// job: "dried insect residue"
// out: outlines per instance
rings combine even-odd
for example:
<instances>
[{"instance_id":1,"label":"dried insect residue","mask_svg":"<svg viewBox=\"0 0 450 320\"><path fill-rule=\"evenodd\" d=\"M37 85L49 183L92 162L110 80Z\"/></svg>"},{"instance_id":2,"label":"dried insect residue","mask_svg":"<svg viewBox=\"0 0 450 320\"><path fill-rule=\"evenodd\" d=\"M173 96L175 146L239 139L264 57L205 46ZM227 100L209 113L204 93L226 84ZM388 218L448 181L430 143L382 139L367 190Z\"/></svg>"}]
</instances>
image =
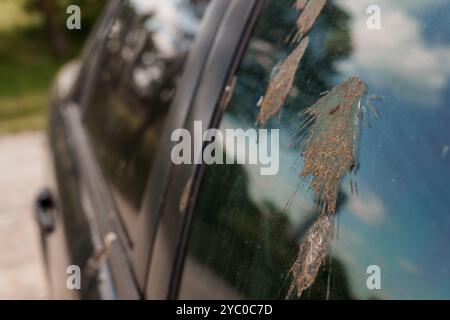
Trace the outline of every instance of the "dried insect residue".
<instances>
[{"instance_id":1,"label":"dried insect residue","mask_svg":"<svg viewBox=\"0 0 450 320\"><path fill-rule=\"evenodd\" d=\"M304 9L306 5L308 0L297 0L295 4L295 8L298 10L300 10Z\"/></svg>"},{"instance_id":2,"label":"dried insect residue","mask_svg":"<svg viewBox=\"0 0 450 320\"><path fill-rule=\"evenodd\" d=\"M279 112L291 89L298 66L303 56L308 45L309 40L306 36L281 65L278 70L272 78L269 84L261 104L259 113L257 117L257 121L263 128L267 121Z\"/></svg>"},{"instance_id":3,"label":"dried insect residue","mask_svg":"<svg viewBox=\"0 0 450 320\"><path fill-rule=\"evenodd\" d=\"M298 255L296 260L290 270L294 278L287 295L288 299L296 289L297 297L300 297L303 291L310 287L310 286L315 280L322 264L326 257L330 240L330 236L332 228L332 220L330 216L326 215L320 215L313 225L310 227L300 243Z\"/></svg>"},{"instance_id":4,"label":"dried insect residue","mask_svg":"<svg viewBox=\"0 0 450 320\"><path fill-rule=\"evenodd\" d=\"M301 39L304 35L308 33L314 24L316 20L320 14L325 5L327 1L325 0L310 0L304 8L297 21L298 34L297 39ZM298 2L297 7L298 9Z\"/></svg>"},{"instance_id":5,"label":"dried insect residue","mask_svg":"<svg viewBox=\"0 0 450 320\"><path fill-rule=\"evenodd\" d=\"M267 121L279 112L289 93L293 84L295 75L299 64L308 46L309 38L305 36L312 27L326 3L326 0L297 0L295 4L296 9L302 11L297 21L297 32L293 40L294 43L300 41L299 45L294 50L286 59L272 78L269 84L265 95L262 100L258 105L260 107L260 111L257 117L257 122L260 126L264 127Z\"/></svg>"},{"instance_id":6,"label":"dried insect residue","mask_svg":"<svg viewBox=\"0 0 450 320\"><path fill-rule=\"evenodd\" d=\"M357 77L351 77L330 91L302 113L308 119L303 126L309 127L306 131L307 137L303 146L304 165L300 177L311 180L310 185L320 206L320 215L300 241L298 256L291 269L292 274L294 279L288 294L288 298L295 288L298 296L314 282L320 267L324 261L328 250L333 215L336 211L340 181L345 174L352 171L356 163L356 145L359 132L360 112L360 102L366 91L366 84Z\"/></svg>"},{"instance_id":7,"label":"dried insect residue","mask_svg":"<svg viewBox=\"0 0 450 320\"><path fill-rule=\"evenodd\" d=\"M310 184L321 205L321 213L330 214L335 213L339 184L344 174L351 171L356 166L356 142L359 130L360 101L366 91L366 84L357 77L351 77L320 99L312 106L304 111L305 115L313 116L314 122L308 132L308 137L304 145L304 165L300 176L313 179Z\"/></svg>"}]
</instances>

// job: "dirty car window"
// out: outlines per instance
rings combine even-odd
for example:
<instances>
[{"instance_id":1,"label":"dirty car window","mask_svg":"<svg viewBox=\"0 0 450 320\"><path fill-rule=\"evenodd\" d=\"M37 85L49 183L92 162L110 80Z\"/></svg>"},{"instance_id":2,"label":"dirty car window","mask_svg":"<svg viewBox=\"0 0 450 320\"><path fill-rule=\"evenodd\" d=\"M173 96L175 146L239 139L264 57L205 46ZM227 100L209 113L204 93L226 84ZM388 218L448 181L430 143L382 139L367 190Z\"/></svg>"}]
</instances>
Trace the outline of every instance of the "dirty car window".
<instances>
[{"instance_id":1,"label":"dirty car window","mask_svg":"<svg viewBox=\"0 0 450 320\"><path fill-rule=\"evenodd\" d=\"M265 4L236 75L237 80L234 93L220 124L220 129L280 128L280 170L276 176L262 176L255 165L211 165L206 167L195 210L180 291L180 298L318 298L322 299L449 298L450 245L450 129L448 125L450 118L450 39L448 31L450 4L445 1L324 1L320 0L298 1L268 0ZM381 283L374 288L367 281L374 267L381 273Z\"/></svg>"},{"instance_id":2,"label":"dirty car window","mask_svg":"<svg viewBox=\"0 0 450 320\"><path fill-rule=\"evenodd\" d=\"M93 86L93 93L85 107L85 124L95 153L122 217L129 228L135 221L140 208L151 166L156 153L157 142L170 107L189 51L193 43L209 1L205 0L196 1L186 0L175 1L137 0L131 0L122 2L105 40L105 51L102 57L98 77Z\"/></svg>"}]
</instances>

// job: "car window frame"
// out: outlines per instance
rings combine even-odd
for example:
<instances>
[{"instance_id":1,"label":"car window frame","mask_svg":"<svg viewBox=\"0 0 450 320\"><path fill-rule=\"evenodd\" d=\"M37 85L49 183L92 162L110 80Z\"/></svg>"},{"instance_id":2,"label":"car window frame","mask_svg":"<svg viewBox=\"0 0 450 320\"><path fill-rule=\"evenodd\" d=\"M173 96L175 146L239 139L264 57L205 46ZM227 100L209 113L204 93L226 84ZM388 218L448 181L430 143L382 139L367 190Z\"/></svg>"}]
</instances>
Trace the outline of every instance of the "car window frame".
<instances>
[{"instance_id":1,"label":"car window frame","mask_svg":"<svg viewBox=\"0 0 450 320\"><path fill-rule=\"evenodd\" d=\"M194 100L200 86L200 82L213 45L216 40L216 36L230 2L229 0L211 0L190 51L179 81L178 88L158 142L156 155L151 168L144 196L144 201L138 219L137 228L134 232L136 240L132 258L135 263L138 282L143 285L145 294L148 272L148 268L154 256L153 249L161 218L164 204L169 201L168 190L171 177L172 164L170 160L171 149L170 138L173 130L184 126L193 106Z\"/></svg>"},{"instance_id":2,"label":"car window frame","mask_svg":"<svg viewBox=\"0 0 450 320\"><path fill-rule=\"evenodd\" d=\"M73 89L73 100L80 108L83 117L85 107L87 103L86 99L91 95L92 85L94 81L94 76L98 74L101 60L104 53L104 47L106 44L106 34L112 25L123 0L111 0L106 6L94 26L94 27L83 48L80 60L81 62L80 71Z\"/></svg>"},{"instance_id":3,"label":"car window frame","mask_svg":"<svg viewBox=\"0 0 450 320\"><path fill-rule=\"evenodd\" d=\"M93 170L92 175L88 179L102 191L100 196L95 197L95 188L91 188L90 196L94 202L103 202L109 209L102 210L95 212L100 223L113 224L114 229L118 230L118 234L123 250L120 255L127 260L133 272L131 278L128 274L126 282L135 282L141 294L145 287L145 278L148 264L150 260L153 241L149 228L154 229L156 234L157 224L153 227L149 224L159 217L160 205L166 196L165 189L161 187L161 181L168 181L170 174L169 170L164 170L166 154L170 154L166 137L163 133L158 141L156 156L151 167L138 217L135 225L129 234L117 208L111 210L111 205L115 207L112 195L100 170L100 165L94 156L90 141L89 135L83 123L88 100L92 94L93 84L99 75L102 58L105 53L106 36L120 10L123 0L114 0L108 6L86 46L82 58L81 71L75 84L70 106L69 125L75 151L80 162L89 162L86 166ZM170 132L172 127L182 126L185 122L192 105L193 98L199 86L199 82L218 28L221 23L225 8L229 5L229 0L211 0L189 53L182 72L177 92L165 121L163 132ZM102 230L111 230L111 224L107 227L103 226ZM101 233L102 237L106 235L106 231ZM86 59L95 59L89 63Z\"/></svg>"},{"instance_id":4,"label":"car window frame","mask_svg":"<svg viewBox=\"0 0 450 320\"><path fill-rule=\"evenodd\" d=\"M169 159L165 160L171 163L170 180L167 189L170 193L163 205L153 250L153 259L149 261L146 280L145 296L150 299L177 299L179 287L185 256L187 240L199 187L203 176L204 166L195 164L176 166ZM230 0L209 55L193 105L185 122L182 127L193 133L193 126L194 120L200 120L204 123L208 124L208 128L217 128L224 110L224 93L229 94L224 89L232 84L234 75L240 62L265 0ZM180 201L186 201L186 206L180 205Z\"/></svg>"},{"instance_id":5,"label":"car window frame","mask_svg":"<svg viewBox=\"0 0 450 320\"><path fill-rule=\"evenodd\" d=\"M129 240L126 235L124 227L117 219L117 215L111 215L111 210L106 195L104 182L98 174L99 170L98 165L92 157L93 153L89 149L87 137L82 121L84 100L92 88L92 76L96 74L101 60L102 49L105 44L105 33L109 29L119 7L123 0L112 0L105 7L84 47L80 60L80 70L74 83L70 93L60 107L58 111L61 115L68 146L76 164L76 170L79 174L78 188L84 209L89 211L93 219L91 223L94 229L91 231L93 238L98 239L98 249L104 246L103 242L109 233L113 233L118 237L110 247L107 261L106 268L112 276L114 291L114 297L124 299L135 299L141 297L142 287L139 287L132 270L128 256L130 251Z\"/></svg>"}]
</instances>

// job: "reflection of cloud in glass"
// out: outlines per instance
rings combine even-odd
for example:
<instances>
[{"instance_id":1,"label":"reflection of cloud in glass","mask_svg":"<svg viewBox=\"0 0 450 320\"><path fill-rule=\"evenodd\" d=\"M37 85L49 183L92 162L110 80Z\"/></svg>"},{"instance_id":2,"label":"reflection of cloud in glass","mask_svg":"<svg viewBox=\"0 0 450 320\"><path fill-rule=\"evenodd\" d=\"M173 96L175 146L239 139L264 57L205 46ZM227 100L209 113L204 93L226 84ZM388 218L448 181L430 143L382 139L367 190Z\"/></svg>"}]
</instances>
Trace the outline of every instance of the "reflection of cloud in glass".
<instances>
[{"instance_id":1,"label":"reflection of cloud in glass","mask_svg":"<svg viewBox=\"0 0 450 320\"><path fill-rule=\"evenodd\" d=\"M411 262L404 258L400 257L398 257L397 260L399 267L411 274L416 275L419 271L418 267Z\"/></svg>"},{"instance_id":2,"label":"reflection of cloud in glass","mask_svg":"<svg viewBox=\"0 0 450 320\"><path fill-rule=\"evenodd\" d=\"M350 243L354 246L361 247L367 246L367 244L364 238L362 238L360 234L356 232L352 229L343 227L337 230L338 233L340 238L345 242Z\"/></svg>"},{"instance_id":3,"label":"reflection of cloud in glass","mask_svg":"<svg viewBox=\"0 0 450 320\"><path fill-rule=\"evenodd\" d=\"M261 164L253 165L245 165L243 166L249 178L249 190L252 201L258 206L265 202L270 200L278 208L285 209L293 225L298 225L304 222L315 212L316 208L309 197L312 195L296 191L292 186L299 183L298 168L299 164L293 168L292 164L299 158L297 154L291 150L283 147L283 137L281 137L280 156L280 170L279 174L272 176L261 176L260 172ZM224 132L225 129L239 128L251 126L248 124L243 124L232 117L225 115L220 129ZM245 145L238 145L235 150L236 161L238 159L245 162L246 152ZM225 143L219 139L218 143L222 149ZM264 211L263 207L259 208Z\"/></svg>"},{"instance_id":4,"label":"reflection of cloud in glass","mask_svg":"<svg viewBox=\"0 0 450 320\"><path fill-rule=\"evenodd\" d=\"M450 46L428 46L421 32L423 27L418 19L409 14L407 10L416 8L409 1L396 2L390 1L371 1L339 1L339 3L351 13L353 18L352 27L352 39L354 43L354 52L351 58L340 64L340 69L349 74L359 74L363 73L367 80L379 85L389 86L403 97L415 101L431 104L439 103L450 76ZM381 9L381 30L369 30L366 26L367 15L366 10L367 6L373 4L379 5ZM420 1L422 10L426 10L426 6L432 1ZM436 30L436 32L446 32L446 30Z\"/></svg>"},{"instance_id":5,"label":"reflection of cloud in glass","mask_svg":"<svg viewBox=\"0 0 450 320\"><path fill-rule=\"evenodd\" d=\"M385 215L385 210L382 201L372 192L366 187L363 187L363 192L355 193L348 192L349 196L348 202L346 205L349 211L361 221L365 224L371 226L377 226L383 223Z\"/></svg>"},{"instance_id":6,"label":"reflection of cloud in glass","mask_svg":"<svg viewBox=\"0 0 450 320\"><path fill-rule=\"evenodd\" d=\"M173 24L173 21L175 21L176 12L177 12L174 1L147 0L132 0L131 2L136 9L143 14L151 14L157 12L159 18L163 19L168 19L168 22Z\"/></svg>"},{"instance_id":7,"label":"reflection of cloud in glass","mask_svg":"<svg viewBox=\"0 0 450 320\"><path fill-rule=\"evenodd\" d=\"M366 276L364 268L364 264L359 261L355 256L352 250L349 250L346 244L344 244L340 241L336 241L333 245L332 253L338 257L342 261L349 273L350 277L350 285L353 291L356 295L356 299L363 299L366 292L365 293L364 285L366 280Z\"/></svg>"},{"instance_id":8,"label":"reflection of cloud in glass","mask_svg":"<svg viewBox=\"0 0 450 320\"><path fill-rule=\"evenodd\" d=\"M178 1L174 0L170 1L152 0L131 0L133 6L140 12L150 15L155 18L147 20L146 25L147 30L152 32L153 34L152 38L159 50L169 57L173 55L178 51L177 48L182 47L186 47L187 45L180 36L180 33L191 36L193 37L197 30L200 22L198 17L197 17L191 12L177 9L177 6L188 5L182 1Z\"/></svg>"},{"instance_id":9,"label":"reflection of cloud in glass","mask_svg":"<svg viewBox=\"0 0 450 320\"><path fill-rule=\"evenodd\" d=\"M352 290L355 294L357 299L370 299L374 298L381 299L393 299L392 291L389 287L385 272L387 270L387 266L389 265L385 259L375 251L373 247L367 251L368 245L359 232L348 228L346 228L339 231L339 238L333 243L332 254L339 258L344 263L346 268L351 276L350 279ZM382 273L382 290L369 290L366 285L367 277L369 276L366 272L367 267L374 264L380 266Z\"/></svg>"}]
</instances>

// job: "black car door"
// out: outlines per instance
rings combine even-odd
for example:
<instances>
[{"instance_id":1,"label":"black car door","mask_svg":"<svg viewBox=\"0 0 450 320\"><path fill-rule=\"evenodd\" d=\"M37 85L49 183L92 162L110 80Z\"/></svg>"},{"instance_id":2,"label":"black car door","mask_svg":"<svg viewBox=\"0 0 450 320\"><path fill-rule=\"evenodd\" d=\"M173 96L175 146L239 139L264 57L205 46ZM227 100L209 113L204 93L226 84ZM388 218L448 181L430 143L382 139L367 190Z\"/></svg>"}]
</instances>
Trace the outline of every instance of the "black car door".
<instances>
[{"instance_id":1,"label":"black car door","mask_svg":"<svg viewBox=\"0 0 450 320\"><path fill-rule=\"evenodd\" d=\"M80 267L84 274L81 298L137 298L143 295L145 272L152 243L152 231L155 227L153 219L158 216L159 202L149 202L148 197L163 197L163 188L148 189L148 177L157 174L161 182L167 178L158 168L161 164L158 154L162 152L161 132L168 121L183 121L187 110L173 111L173 98L180 95L179 101L188 103L197 86L197 80L216 29L210 24L212 32L207 32L202 22L204 16L210 12L216 15L226 5L226 1L217 1L216 9L209 9L209 1L136 1L112 1L97 32L93 34L84 54L79 78L74 88L73 98L56 108L58 113L51 125L51 138L54 146L61 145L60 149L54 148L54 159L58 177L58 186L61 199L61 219L63 223L69 262ZM63 156L67 156L72 165L71 170L76 173L71 181L68 167L62 167ZM59 272L65 271L63 262L58 268ZM182 73L187 74L184 81L179 81ZM190 55L191 47L196 49L195 55ZM72 223L74 219L83 223ZM213 22L219 25L220 19Z\"/></svg>"},{"instance_id":2,"label":"black car door","mask_svg":"<svg viewBox=\"0 0 450 320\"><path fill-rule=\"evenodd\" d=\"M165 197L161 205L161 210L158 227L155 237L151 259L148 265L148 273L146 285L146 298L153 299L175 298L178 285L180 272L183 264L183 253L193 205L196 198L201 175L201 166L193 164L174 165L171 159L171 150L174 145L170 140L172 131L183 127L193 133L193 121L201 121L206 128L215 127L222 107L226 106L227 96L230 92L233 77L229 77L233 74L236 66L235 62L241 54L246 45L248 36L257 18L262 1L249 1L234 0L228 1L215 1L204 27L215 26L207 28L208 32L214 32L215 37L205 62L199 83L189 109L183 106L182 110L189 110L187 118L169 124L162 136L167 151L161 154L162 172L168 172L169 179L163 182ZM160 183L157 175L152 175L150 179L150 185L155 186ZM151 201L158 202L158 198L153 196ZM213 25L218 19L222 23L218 25Z\"/></svg>"}]
</instances>

